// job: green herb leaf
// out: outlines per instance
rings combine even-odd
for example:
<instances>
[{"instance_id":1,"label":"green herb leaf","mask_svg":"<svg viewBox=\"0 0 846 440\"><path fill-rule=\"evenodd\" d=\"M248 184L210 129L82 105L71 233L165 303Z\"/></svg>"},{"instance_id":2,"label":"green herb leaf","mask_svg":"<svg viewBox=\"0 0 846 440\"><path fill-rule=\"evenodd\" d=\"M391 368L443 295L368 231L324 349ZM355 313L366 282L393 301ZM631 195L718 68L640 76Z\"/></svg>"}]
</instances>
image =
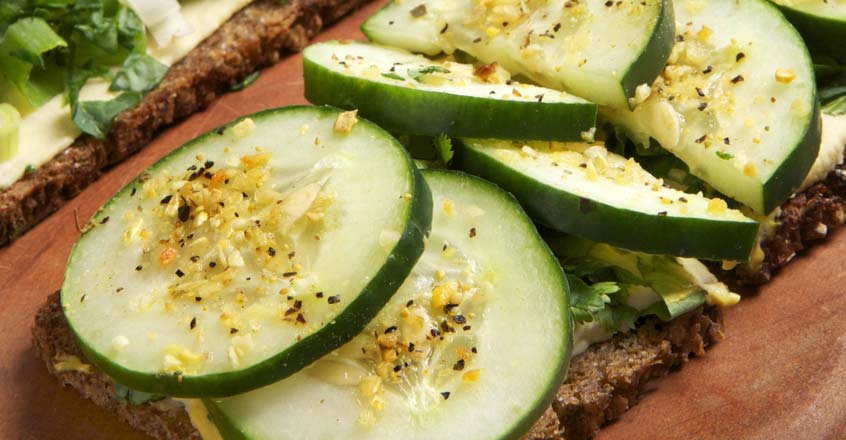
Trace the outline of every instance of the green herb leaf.
<instances>
[{"instance_id":1,"label":"green herb leaf","mask_svg":"<svg viewBox=\"0 0 846 440\"><path fill-rule=\"evenodd\" d=\"M450 71L443 67L435 65L431 65L416 69L408 69L408 76L412 78L418 82L422 82L422 77L425 75L435 73L450 73Z\"/></svg>"},{"instance_id":2,"label":"green herb leaf","mask_svg":"<svg viewBox=\"0 0 846 440\"><path fill-rule=\"evenodd\" d=\"M166 396L152 394L135 390L118 383L115 383L115 393L117 398L121 401L126 402L132 405L140 405L146 403L164 399Z\"/></svg>"},{"instance_id":3,"label":"green herb leaf","mask_svg":"<svg viewBox=\"0 0 846 440\"><path fill-rule=\"evenodd\" d=\"M110 90L117 91L127 91L140 93L144 93L154 88L164 77L168 71L168 67L152 57L145 54L131 54L124 62L120 70L118 70L110 87Z\"/></svg>"},{"instance_id":4,"label":"green herb leaf","mask_svg":"<svg viewBox=\"0 0 846 440\"><path fill-rule=\"evenodd\" d=\"M393 72L390 72L386 73L381 73L381 76L391 79L395 80L404 81L403 77Z\"/></svg>"},{"instance_id":5,"label":"green herb leaf","mask_svg":"<svg viewBox=\"0 0 846 440\"><path fill-rule=\"evenodd\" d=\"M584 282L581 278L568 274L567 278L570 289L570 307L574 317L577 322L592 322L595 318L595 314L605 308L606 304L610 303L611 301L607 294L603 293L603 289L596 289Z\"/></svg>"},{"instance_id":6,"label":"green herb leaf","mask_svg":"<svg viewBox=\"0 0 846 440\"><path fill-rule=\"evenodd\" d=\"M121 111L135 106L141 98L141 94L126 92L109 101L81 101L74 107L72 112L73 120L78 127L84 132L93 136L98 139L105 139L107 133L114 119Z\"/></svg>"},{"instance_id":7,"label":"green herb leaf","mask_svg":"<svg viewBox=\"0 0 846 440\"><path fill-rule=\"evenodd\" d=\"M27 164L24 170L24 175L27 175L32 173L36 171L38 168L32 164Z\"/></svg>"},{"instance_id":8,"label":"green herb leaf","mask_svg":"<svg viewBox=\"0 0 846 440\"><path fill-rule=\"evenodd\" d=\"M260 76L260 72L256 71L247 76L243 81L239 83L232 86L230 90L235 91L244 89L248 87L254 83Z\"/></svg>"},{"instance_id":9,"label":"green herb leaf","mask_svg":"<svg viewBox=\"0 0 846 440\"><path fill-rule=\"evenodd\" d=\"M52 50L67 46L67 42L54 31L47 22L40 18L33 17L19 19L9 26L0 45L0 71L21 93L35 107L39 106L57 94L55 88L50 86L56 83L45 69L44 55ZM33 70L44 72L44 75L36 75L40 81L32 81Z\"/></svg>"},{"instance_id":10,"label":"green herb leaf","mask_svg":"<svg viewBox=\"0 0 846 440\"><path fill-rule=\"evenodd\" d=\"M733 154L717 150L715 153L716 155L717 156L721 159L725 160L729 160L733 158L734 157Z\"/></svg>"},{"instance_id":11,"label":"green herb leaf","mask_svg":"<svg viewBox=\"0 0 846 440\"><path fill-rule=\"evenodd\" d=\"M454 152L451 139L444 134L441 134L434 139L434 143L436 151L440 160L444 165L448 165L454 156Z\"/></svg>"}]
</instances>

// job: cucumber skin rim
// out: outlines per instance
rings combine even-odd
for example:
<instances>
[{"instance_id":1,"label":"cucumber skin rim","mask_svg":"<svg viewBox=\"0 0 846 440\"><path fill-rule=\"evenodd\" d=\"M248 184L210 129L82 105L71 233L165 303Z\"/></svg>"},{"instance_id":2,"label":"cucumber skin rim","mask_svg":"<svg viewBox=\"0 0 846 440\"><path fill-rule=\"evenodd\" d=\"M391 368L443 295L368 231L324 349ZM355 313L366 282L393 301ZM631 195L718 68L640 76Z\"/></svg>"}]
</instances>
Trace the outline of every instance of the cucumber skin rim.
<instances>
[{"instance_id":1,"label":"cucumber skin rim","mask_svg":"<svg viewBox=\"0 0 846 440\"><path fill-rule=\"evenodd\" d=\"M621 84L625 97L631 98L635 95L637 87L643 84L651 85L665 68L675 42L675 17L673 3L669 0L661 0L661 12L648 42L637 58L632 63L621 80ZM633 109L628 100L625 104L625 108Z\"/></svg>"},{"instance_id":2,"label":"cucumber skin rim","mask_svg":"<svg viewBox=\"0 0 846 440\"><path fill-rule=\"evenodd\" d=\"M805 131L790 153L770 176L766 182L762 182L761 191L762 197L761 206L748 206L759 213L767 214L790 198L793 193L802 183L810 170L818 155L821 139L821 118L820 105L813 68L813 61L808 48L798 30L785 16L782 9L777 5L768 0L755 0L766 8L770 8L774 14L780 15L784 21L786 32L791 32L795 40L804 50L805 58L813 83L811 98L813 108Z\"/></svg>"},{"instance_id":3,"label":"cucumber skin rim","mask_svg":"<svg viewBox=\"0 0 846 440\"><path fill-rule=\"evenodd\" d=\"M814 85L813 96L813 110L805 132L801 139L790 153L762 186L763 200L763 213L767 214L789 199L793 193L797 190L811 169L819 153L822 129L821 124L820 103Z\"/></svg>"},{"instance_id":4,"label":"cucumber skin rim","mask_svg":"<svg viewBox=\"0 0 846 440\"><path fill-rule=\"evenodd\" d=\"M306 99L315 104L328 104L347 109L358 109L363 116L377 122L381 126L390 131L433 136L444 134L451 136L477 137L482 136L506 139L521 139L573 141L582 139L580 134L596 126L597 106L592 103L541 103L534 101L511 101L415 89L401 86L408 81L397 81L397 85L372 81L334 72L310 59L307 48L303 57L305 92Z\"/></svg>"},{"instance_id":5,"label":"cucumber skin rim","mask_svg":"<svg viewBox=\"0 0 846 440\"><path fill-rule=\"evenodd\" d=\"M413 186L414 196L406 213L408 220L406 229L385 262L359 294L333 321L285 350L245 369L194 376L183 375L181 382L175 374L138 372L119 365L94 350L80 337L69 318L69 325L85 357L117 382L136 390L175 397L226 397L259 388L291 375L358 335L392 296L410 272L423 251L425 238L431 229L432 207L431 191L405 149L385 130L366 120L359 120L357 124L364 124L377 133L388 137L406 158ZM165 156L142 173L155 169L182 149L191 147L247 118L255 119L280 113L296 113L304 110L328 114L338 113L342 110L326 106L307 106L302 105L269 109L241 117L227 124L209 131L189 141ZM98 220L104 210L139 182L136 176L91 217ZM65 274L66 280L77 248L87 232L80 237L71 252ZM63 306L65 289L61 289L61 297Z\"/></svg>"},{"instance_id":6,"label":"cucumber skin rim","mask_svg":"<svg viewBox=\"0 0 846 440\"><path fill-rule=\"evenodd\" d=\"M509 431L502 434L499 439L514 439L519 438L529 430L553 401L559 388L566 378L573 346L574 324L570 311L569 304L570 289L562 268L546 242L542 238L539 232L515 197L495 184L479 177L454 170L426 169L421 172L424 178L429 175L438 176L446 176L450 179L454 179L462 184L472 184L486 187L504 201L508 205L522 215L524 220L529 228L529 233L548 256L552 273L559 278L564 294L561 298L563 303L561 318L568 332L564 339L564 346L560 358L557 374L552 375L552 380L547 386L547 391L542 394L530 405L531 410L516 422ZM204 399L203 403L214 423L224 438L228 440L251 440L247 433L242 432L222 410L207 399Z\"/></svg>"},{"instance_id":7,"label":"cucumber skin rim","mask_svg":"<svg viewBox=\"0 0 846 440\"><path fill-rule=\"evenodd\" d=\"M846 40L846 20L841 20L831 17L816 15L785 5L775 4L785 17L799 32L802 36L811 53L831 57L840 62L846 62L846 54L841 43Z\"/></svg>"},{"instance_id":8,"label":"cucumber skin rim","mask_svg":"<svg viewBox=\"0 0 846 440\"><path fill-rule=\"evenodd\" d=\"M652 215L617 207L572 194L538 181L467 145L460 139L456 144L455 160L458 167L493 181L514 194L534 220L553 229L585 238L640 252L715 260L747 261L753 249L759 226L758 222L725 221Z\"/></svg>"}]
</instances>

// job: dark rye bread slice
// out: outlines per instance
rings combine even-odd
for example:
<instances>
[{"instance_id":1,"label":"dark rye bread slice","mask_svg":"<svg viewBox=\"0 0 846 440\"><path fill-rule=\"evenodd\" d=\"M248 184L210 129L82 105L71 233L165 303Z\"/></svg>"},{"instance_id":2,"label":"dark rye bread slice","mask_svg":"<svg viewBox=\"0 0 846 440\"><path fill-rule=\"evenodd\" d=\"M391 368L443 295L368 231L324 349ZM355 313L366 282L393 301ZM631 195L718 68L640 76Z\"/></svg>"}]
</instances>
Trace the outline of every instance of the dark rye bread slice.
<instances>
[{"instance_id":1,"label":"dark rye bread slice","mask_svg":"<svg viewBox=\"0 0 846 440\"><path fill-rule=\"evenodd\" d=\"M559 390L553 403L524 439L529 440L573 440L588 439L596 435L604 424L618 417L635 403L649 380L667 374L670 370L687 362L690 356L703 354L706 347L722 338L722 319L718 309L698 309L666 323L656 319L644 320L635 331L592 346L571 361L567 380ZM90 373L75 371L56 371L56 360L59 355L73 355L86 362L63 315L58 293L52 294L37 313L32 333L34 346L50 372L64 384L73 387L84 396L98 405L112 411L124 422L156 439L200 439L199 435L191 424L186 412L179 405L167 405L169 399L153 404L131 405L116 398L114 381L91 365Z\"/></svg>"},{"instance_id":2,"label":"dark rye bread slice","mask_svg":"<svg viewBox=\"0 0 846 440\"><path fill-rule=\"evenodd\" d=\"M252 72L277 62L282 54L301 50L325 25L333 23L360 5L371 0L257 0L233 16L218 30L172 67L162 82L145 96L137 106L118 114L105 142L86 135L81 136L69 147L33 172L24 176L10 187L0 191L0 247L24 233L60 207L99 177L105 169L129 157L150 142L156 133L177 121L201 110Z\"/></svg>"},{"instance_id":3,"label":"dark rye bread slice","mask_svg":"<svg viewBox=\"0 0 846 440\"><path fill-rule=\"evenodd\" d=\"M760 285L769 281L779 268L783 267L805 249L826 238L829 232L842 225L846 219L846 165L839 165L821 181L794 195L781 206L781 212L776 218L777 226L771 236L761 244L765 257L760 267L752 268L742 264L730 272L721 271L720 277L729 281L733 280L740 285ZM711 268L718 273L722 270L715 265Z\"/></svg>"}]
</instances>

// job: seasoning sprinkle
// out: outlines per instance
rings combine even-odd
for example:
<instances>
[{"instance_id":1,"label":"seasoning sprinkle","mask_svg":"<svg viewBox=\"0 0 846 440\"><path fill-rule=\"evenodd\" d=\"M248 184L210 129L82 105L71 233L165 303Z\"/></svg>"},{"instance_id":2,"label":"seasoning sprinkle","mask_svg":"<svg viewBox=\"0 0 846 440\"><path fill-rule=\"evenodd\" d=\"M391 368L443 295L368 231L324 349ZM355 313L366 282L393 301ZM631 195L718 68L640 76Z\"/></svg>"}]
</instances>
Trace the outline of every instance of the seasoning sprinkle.
<instances>
[{"instance_id":1,"label":"seasoning sprinkle","mask_svg":"<svg viewBox=\"0 0 846 440\"><path fill-rule=\"evenodd\" d=\"M475 227L474 227L470 229L469 233L469 237L472 238L476 237L477 232Z\"/></svg>"},{"instance_id":2,"label":"seasoning sprinkle","mask_svg":"<svg viewBox=\"0 0 846 440\"><path fill-rule=\"evenodd\" d=\"M454 365L452 370L459 371L463 370L465 366L465 362L463 359L459 359Z\"/></svg>"},{"instance_id":3,"label":"seasoning sprinkle","mask_svg":"<svg viewBox=\"0 0 846 440\"><path fill-rule=\"evenodd\" d=\"M234 334L238 332L239 330L236 328L230 328L229 332L230 334Z\"/></svg>"},{"instance_id":4,"label":"seasoning sprinkle","mask_svg":"<svg viewBox=\"0 0 846 440\"><path fill-rule=\"evenodd\" d=\"M450 392L442 392L440 393L444 399L445 400L447 400L450 396Z\"/></svg>"},{"instance_id":5,"label":"seasoning sprinkle","mask_svg":"<svg viewBox=\"0 0 846 440\"><path fill-rule=\"evenodd\" d=\"M192 330L196 327L197 321L196 317L193 317L189 325L190 329L192 329Z\"/></svg>"},{"instance_id":6,"label":"seasoning sprinkle","mask_svg":"<svg viewBox=\"0 0 846 440\"><path fill-rule=\"evenodd\" d=\"M182 277L186 274L180 269L178 269L175 271L175 275L181 278Z\"/></svg>"},{"instance_id":7,"label":"seasoning sprinkle","mask_svg":"<svg viewBox=\"0 0 846 440\"><path fill-rule=\"evenodd\" d=\"M274 257L276 255L276 251L273 247L269 247L267 251L267 252L270 257Z\"/></svg>"},{"instance_id":8,"label":"seasoning sprinkle","mask_svg":"<svg viewBox=\"0 0 846 440\"><path fill-rule=\"evenodd\" d=\"M172 199L173 196L171 195L166 195L165 197L160 200L160 204L165 204L169 203Z\"/></svg>"},{"instance_id":9,"label":"seasoning sprinkle","mask_svg":"<svg viewBox=\"0 0 846 440\"><path fill-rule=\"evenodd\" d=\"M335 296L330 296L327 298L327 302L330 304L336 304L340 302L340 295L333 295Z\"/></svg>"}]
</instances>

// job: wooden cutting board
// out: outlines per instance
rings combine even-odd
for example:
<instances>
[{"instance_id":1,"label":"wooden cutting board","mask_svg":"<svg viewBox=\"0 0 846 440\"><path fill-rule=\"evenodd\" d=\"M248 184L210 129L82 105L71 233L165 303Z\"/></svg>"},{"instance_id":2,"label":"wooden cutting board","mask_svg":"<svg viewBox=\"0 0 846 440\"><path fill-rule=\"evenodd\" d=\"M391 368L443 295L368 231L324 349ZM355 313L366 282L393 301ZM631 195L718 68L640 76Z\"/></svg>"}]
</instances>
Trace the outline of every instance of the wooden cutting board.
<instances>
[{"instance_id":1,"label":"wooden cutting board","mask_svg":"<svg viewBox=\"0 0 846 440\"><path fill-rule=\"evenodd\" d=\"M599 439L801 439L846 438L846 287L846 234L840 229L828 241L797 260L755 296L746 298L726 314L727 339L681 370L652 383L639 405L602 431ZM238 116L271 107L303 103L301 56L292 56L263 72L257 82L245 90L224 96L207 109L166 132L136 156L113 169L58 212L10 246L0 249L0 439L140 439L144 438L69 389L61 388L36 356L30 342L30 330L36 310L46 297L59 288L69 252L78 235L74 223L74 209L83 222L118 189L163 155L193 137ZM362 38L357 26L379 6L375 3L322 34L319 39Z\"/></svg>"}]
</instances>

